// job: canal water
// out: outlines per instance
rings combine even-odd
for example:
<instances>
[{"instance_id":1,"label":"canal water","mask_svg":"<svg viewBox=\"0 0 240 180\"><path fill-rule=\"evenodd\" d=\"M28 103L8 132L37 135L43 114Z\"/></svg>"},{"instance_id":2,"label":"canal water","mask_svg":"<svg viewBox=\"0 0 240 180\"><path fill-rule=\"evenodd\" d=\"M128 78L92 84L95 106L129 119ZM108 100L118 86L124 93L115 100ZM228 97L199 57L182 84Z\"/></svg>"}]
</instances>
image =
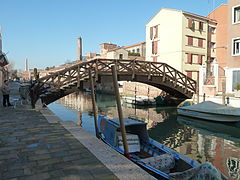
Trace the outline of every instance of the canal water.
<instances>
[{"instance_id":1,"label":"canal water","mask_svg":"<svg viewBox=\"0 0 240 180\"><path fill-rule=\"evenodd\" d=\"M209 161L215 165L224 175L233 180L240 180L240 124L230 124L216 123L192 119L178 116L177 113L176 108L170 107L135 107L129 104L123 104L124 117L135 117L138 119L146 122L149 136L155 140L199 162L204 162ZM86 92L78 92L69 95L48 106L55 114L63 120L69 120L74 122L88 131L93 135L95 135L94 123L92 107L91 95ZM115 98L113 95L96 94L96 98L98 109L98 113L102 115L106 115L111 118L117 118L118 116L116 107Z\"/></svg>"}]
</instances>

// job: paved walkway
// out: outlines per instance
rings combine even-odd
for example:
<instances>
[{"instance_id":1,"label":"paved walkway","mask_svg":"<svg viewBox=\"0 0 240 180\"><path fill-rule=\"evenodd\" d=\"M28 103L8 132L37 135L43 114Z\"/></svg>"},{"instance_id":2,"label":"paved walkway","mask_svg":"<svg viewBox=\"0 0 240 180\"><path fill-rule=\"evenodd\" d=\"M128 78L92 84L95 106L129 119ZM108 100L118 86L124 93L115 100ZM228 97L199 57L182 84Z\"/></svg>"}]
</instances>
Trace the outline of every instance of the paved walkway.
<instances>
[{"instance_id":1,"label":"paved walkway","mask_svg":"<svg viewBox=\"0 0 240 180\"><path fill-rule=\"evenodd\" d=\"M90 135L78 126L71 122L65 122L60 120L51 112L47 109L38 109L32 110L29 105L23 105L18 101L19 95L16 87L12 86L12 90L11 99L13 104L16 104L16 107L2 107L1 103L0 108L0 179L5 180L30 180L59 179L63 180L80 179L86 180L99 179L107 180L122 179L154 179L133 163L117 153L94 137Z\"/></svg>"}]
</instances>

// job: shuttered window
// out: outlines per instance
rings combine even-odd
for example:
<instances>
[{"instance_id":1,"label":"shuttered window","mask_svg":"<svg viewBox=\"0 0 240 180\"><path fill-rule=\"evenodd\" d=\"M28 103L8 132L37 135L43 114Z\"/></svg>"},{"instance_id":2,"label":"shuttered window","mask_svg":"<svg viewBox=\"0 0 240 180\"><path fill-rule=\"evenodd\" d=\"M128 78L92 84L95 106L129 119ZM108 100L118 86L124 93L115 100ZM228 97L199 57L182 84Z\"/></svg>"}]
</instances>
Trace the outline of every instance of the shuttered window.
<instances>
[{"instance_id":1,"label":"shuttered window","mask_svg":"<svg viewBox=\"0 0 240 180\"><path fill-rule=\"evenodd\" d=\"M158 25L156 25L155 28L155 38L158 38Z\"/></svg>"},{"instance_id":2,"label":"shuttered window","mask_svg":"<svg viewBox=\"0 0 240 180\"><path fill-rule=\"evenodd\" d=\"M189 18L191 19L188 19L188 26L191 30L193 27L193 19Z\"/></svg>"},{"instance_id":3,"label":"shuttered window","mask_svg":"<svg viewBox=\"0 0 240 180\"><path fill-rule=\"evenodd\" d=\"M192 72L191 71L187 71L187 76L191 78L192 78Z\"/></svg>"},{"instance_id":4,"label":"shuttered window","mask_svg":"<svg viewBox=\"0 0 240 180\"><path fill-rule=\"evenodd\" d=\"M198 39L198 47L203 47L203 39Z\"/></svg>"},{"instance_id":5,"label":"shuttered window","mask_svg":"<svg viewBox=\"0 0 240 180\"><path fill-rule=\"evenodd\" d=\"M199 22L199 30L202 31L203 31L203 22Z\"/></svg>"},{"instance_id":6,"label":"shuttered window","mask_svg":"<svg viewBox=\"0 0 240 180\"><path fill-rule=\"evenodd\" d=\"M153 62L157 62L157 57L155 55L153 58Z\"/></svg>"},{"instance_id":7,"label":"shuttered window","mask_svg":"<svg viewBox=\"0 0 240 180\"><path fill-rule=\"evenodd\" d=\"M150 38L152 41L153 37L153 27L150 27Z\"/></svg>"},{"instance_id":8,"label":"shuttered window","mask_svg":"<svg viewBox=\"0 0 240 180\"><path fill-rule=\"evenodd\" d=\"M158 52L158 41L152 41L152 54L157 54Z\"/></svg>"},{"instance_id":9,"label":"shuttered window","mask_svg":"<svg viewBox=\"0 0 240 180\"><path fill-rule=\"evenodd\" d=\"M188 44L189 46L193 46L193 37L189 36L188 37Z\"/></svg>"},{"instance_id":10,"label":"shuttered window","mask_svg":"<svg viewBox=\"0 0 240 180\"><path fill-rule=\"evenodd\" d=\"M154 40L152 43L152 54L154 54Z\"/></svg>"},{"instance_id":11,"label":"shuttered window","mask_svg":"<svg viewBox=\"0 0 240 180\"><path fill-rule=\"evenodd\" d=\"M157 54L158 52L157 53L158 49L158 41L154 41L154 54Z\"/></svg>"},{"instance_id":12,"label":"shuttered window","mask_svg":"<svg viewBox=\"0 0 240 180\"><path fill-rule=\"evenodd\" d=\"M193 54L189 53L187 55L187 63L192 64L192 55Z\"/></svg>"},{"instance_id":13,"label":"shuttered window","mask_svg":"<svg viewBox=\"0 0 240 180\"><path fill-rule=\"evenodd\" d=\"M198 55L198 64L202 65L202 55Z\"/></svg>"}]
</instances>

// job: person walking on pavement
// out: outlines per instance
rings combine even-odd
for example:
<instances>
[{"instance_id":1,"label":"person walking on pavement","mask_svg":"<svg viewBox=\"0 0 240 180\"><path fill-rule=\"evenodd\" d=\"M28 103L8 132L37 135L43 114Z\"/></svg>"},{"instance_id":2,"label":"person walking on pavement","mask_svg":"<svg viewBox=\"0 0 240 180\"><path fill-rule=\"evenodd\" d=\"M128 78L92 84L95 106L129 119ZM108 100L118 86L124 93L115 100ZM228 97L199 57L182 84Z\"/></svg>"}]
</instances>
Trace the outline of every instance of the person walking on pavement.
<instances>
[{"instance_id":1,"label":"person walking on pavement","mask_svg":"<svg viewBox=\"0 0 240 180\"><path fill-rule=\"evenodd\" d=\"M4 80L4 82L2 86L2 90L1 88L3 96L3 106L6 107L6 102L8 106L12 106L10 103L9 98L10 88L9 90L8 80Z\"/></svg>"}]
</instances>

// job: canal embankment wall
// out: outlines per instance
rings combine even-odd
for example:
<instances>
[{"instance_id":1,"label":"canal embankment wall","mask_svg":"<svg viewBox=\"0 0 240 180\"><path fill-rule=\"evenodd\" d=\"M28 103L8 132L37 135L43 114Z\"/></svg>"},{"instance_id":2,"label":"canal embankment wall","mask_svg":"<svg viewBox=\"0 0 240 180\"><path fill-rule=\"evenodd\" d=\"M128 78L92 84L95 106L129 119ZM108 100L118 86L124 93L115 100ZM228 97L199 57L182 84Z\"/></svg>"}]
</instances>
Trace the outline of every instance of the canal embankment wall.
<instances>
[{"instance_id":1,"label":"canal embankment wall","mask_svg":"<svg viewBox=\"0 0 240 180\"><path fill-rule=\"evenodd\" d=\"M151 176L138 166L131 161L126 158L118 153L110 147L95 137L78 125L72 121L64 121L57 117L50 109L46 108L40 108L40 111L43 115L48 121L50 123L59 123L68 131L82 144L98 159L112 172L120 179L125 180L140 180L138 179L148 180L155 179L155 178Z\"/></svg>"}]
</instances>

